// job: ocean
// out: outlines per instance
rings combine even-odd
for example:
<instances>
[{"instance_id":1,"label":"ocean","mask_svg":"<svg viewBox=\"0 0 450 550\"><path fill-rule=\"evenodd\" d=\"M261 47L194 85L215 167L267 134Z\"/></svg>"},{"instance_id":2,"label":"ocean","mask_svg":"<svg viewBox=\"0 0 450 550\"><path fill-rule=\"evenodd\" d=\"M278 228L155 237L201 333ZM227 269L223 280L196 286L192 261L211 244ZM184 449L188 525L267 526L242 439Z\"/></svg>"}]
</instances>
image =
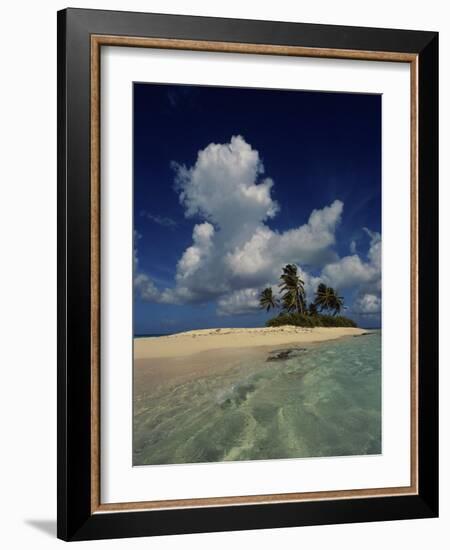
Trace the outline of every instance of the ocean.
<instances>
[{"instance_id":1,"label":"ocean","mask_svg":"<svg viewBox=\"0 0 450 550\"><path fill-rule=\"evenodd\" d=\"M381 330L369 334L300 347L293 347L271 354L274 359L267 362L266 357L235 359L226 368L215 374L213 365L207 375L172 386L159 385L150 395L135 402L134 415L133 465L214 462L236 460L257 460L381 454L382 450L381 415Z\"/></svg>"}]
</instances>

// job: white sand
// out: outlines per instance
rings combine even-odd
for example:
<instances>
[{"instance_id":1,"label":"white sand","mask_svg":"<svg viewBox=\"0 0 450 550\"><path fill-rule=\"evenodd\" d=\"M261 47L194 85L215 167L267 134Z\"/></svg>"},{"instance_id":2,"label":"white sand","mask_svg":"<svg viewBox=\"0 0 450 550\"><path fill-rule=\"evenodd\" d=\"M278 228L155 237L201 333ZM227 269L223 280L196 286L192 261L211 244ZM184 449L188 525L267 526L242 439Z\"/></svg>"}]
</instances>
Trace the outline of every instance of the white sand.
<instances>
[{"instance_id":1,"label":"white sand","mask_svg":"<svg viewBox=\"0 0 450 550\"><path fill-rule=\"evenodd\" d=\"M336 339L342 337L362 334L368 331L359 328L331 327L304 328L292 326L285 326L281 327L247 328L225 328L196 330L160 337L138 338L134 340L134 359L179 358L198 353L214 350L236 348L250 348L264 346L272 346L304 344Z\"/></svg>"}]
</instances>

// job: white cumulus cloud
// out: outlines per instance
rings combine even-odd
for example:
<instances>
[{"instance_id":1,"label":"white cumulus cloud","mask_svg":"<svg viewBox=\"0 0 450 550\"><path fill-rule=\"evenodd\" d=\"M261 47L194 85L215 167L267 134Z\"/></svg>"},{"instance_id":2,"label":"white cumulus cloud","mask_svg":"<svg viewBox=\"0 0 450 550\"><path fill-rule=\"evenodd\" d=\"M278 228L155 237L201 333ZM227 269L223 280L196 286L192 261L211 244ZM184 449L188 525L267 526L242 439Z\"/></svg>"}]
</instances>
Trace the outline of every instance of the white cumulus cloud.
<instances>
[{"instance_id":1,"label":"white cumulus cloud","mask_svg":"<svg viewBox=\"0 0 450 550\"><path fill-rule=\"evenodd\" d=\"M264 278L273 277L274 271L278 272L282 264L295 262L307 265L320 265L335 258L336 254L332 251L331 247L335 242L335 230L340 221L343 208L343 202L336 200L331 205L312 212L307 223L297 228L280 233L272 230L263 224L257 227L252 237L229 253L226 260L232 271L236 276L249 277L259 274Z\"/></svg>"},{"instance_id":2,"label":"white cumulus cloud","mask_svg":"<svg viewBox=\"0 0 450 550\"><path fill-rule=\"evenodd\" d=\"M381 290L381 234L364 229L370 238L370 246L367 255L367 260L361 259L360 255L354 254L340 258L338 261L327 264L322 271L321 277L326 283L335 287L341 290L357 286L378 291Z\"/></svg>"},{"instance_id":3,"label":"white cumulus cloud","mask_svg":"<svg viewBox=\"0 0 450 550\"><path fill-rule=\"evenodd\" d=\"M381 311L381 298L373 294L364 294L356 299L351 310L357 313L364 315L368 315L379 314Z\"/></svg>"},{"instance_id":4,"label":"white cumulus cloud","mask_svg":"<svg viewBox=\"0 0 450 550\"><path fill-rule=\"evenodd\" d=\"M232 292L223 297L218 300L218 304L217 313L220 315L236 315L252 313L260 309L259 304L259 298L260 290L255 288L248 288Z\"/></svg>"},{"instance_id":5,"label":"white cumulus cloud","mask_svg":"<svg viewBox=\"0 0 450 550\"><path fill-rule=\"evenodd\" d=\"M178 263L177 270L177 281L181 281L190 277L204 264L210 255L212 249L213 243L214 228L210 223L206 222L201 224L195 225L193 232L193 242L194 244L186 249Z\"/></svg>"},{"instance_id":6,"label":"white cumulus cloud","mask_svg":"<svg viewBox=\"0 0 450 550\"><path fill-rule=\"evenodd\" d=\"M153 282L147 274L138 272L134 278L134 287L139 293L142 299L148 301L159 301L160 293L157 288Z\"/></svg>"},{"instance_id":7,"label":"white cumulus cloud","mask_svg":"<svg viewBox=\"0 0 450 550\"><path fill-rule=\"evenodd\" d=\"M264 172L264 167L258 151L254 150L241 136L233 136L229 144L212 143L198 153L196 163L190 168L173 162L180 203L184 206L186 218L198 215L215 224L223 230L231 228L234 221L251 227L266 219L274 216L278 210L278 204L271 197L273 182L270 178L259 179Z\"/></svg>"}]
</instances>

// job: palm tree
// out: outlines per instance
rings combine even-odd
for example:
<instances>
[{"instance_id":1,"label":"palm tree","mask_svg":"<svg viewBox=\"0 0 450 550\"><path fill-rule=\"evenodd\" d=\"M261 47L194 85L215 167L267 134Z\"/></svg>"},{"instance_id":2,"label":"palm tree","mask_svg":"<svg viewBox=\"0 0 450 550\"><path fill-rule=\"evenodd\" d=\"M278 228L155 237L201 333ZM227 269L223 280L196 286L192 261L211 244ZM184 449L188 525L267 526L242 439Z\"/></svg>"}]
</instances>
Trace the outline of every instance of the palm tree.
<instances>
[{"instance_id":1,"label":"palm tree","mask_svg":"<svg viewBox=\"0 0 450 550\"><path fill-rule=\"evenodd\" d=\"M306 306L305 298L304 281L298 276L297 267L295 264L288 264L283 268L283 272L280 278L281 279L280 288L282 295L283 308L289 312L296 310L299 314L304 313Z\"/></svg>"},{"instance_id":2,"label":"palm tree","mask_svg":"<svg viewBox=\"0 0 450 550\"><path fill-rule=\"evenodd\" d=\"M324 283L320 283L317 288L316 295L314 302L315 306L320 308L320 311L327 310L332 311L334 316L339 313L343 307L344 301L343 297L339 296L336 292L332 287L327 287Z\"/></svg>"},{"instance_id":3,"label":"palm tree","mask_svg":"<svg viewBox=\"0 0 450 550\"><path fill-rule=\"evenodd\" d=\"M326 286L324 283L320 283L317 288L316 294L314 302L317 308L320 308L320 311L332 309L331 308L333 301L332 297L331 288Z\"/></svg>"},{"instance_id":4,"label":"palm tree","mask_svg":"<svg viewBox=\"0 0 450 550\"><path fill-rule=\"evenodd\" d=\"M309 306L308 307L308 314L311 316L316 316L318 313L317 304L316 306L315 302L310 302Z\"/></svg>"},{"instance_id":5,"label":"palm tree","mask_svg":"<svg viewBox=\"0 0 450 550\"><path fill-rule=\"evenodd\" d=\"M267 313L271 308L276 308L278 305L278 301L274 295L271 287L266 287L261 293L259 299L260 309L266 309Z\"/></svg>"},{"instance_id":6,"label":"palm tree","mask_svg":"<svg viewBox=\"0 0 450 550\"><path fill-rule=\"evenodd\" d=\"M344 306L344 299L341 295L340 297L335 290L331 288L332 293L331 298L331 308L333 311L333 315L335 315L339 314Z\"/></svg>"}]
</instances>

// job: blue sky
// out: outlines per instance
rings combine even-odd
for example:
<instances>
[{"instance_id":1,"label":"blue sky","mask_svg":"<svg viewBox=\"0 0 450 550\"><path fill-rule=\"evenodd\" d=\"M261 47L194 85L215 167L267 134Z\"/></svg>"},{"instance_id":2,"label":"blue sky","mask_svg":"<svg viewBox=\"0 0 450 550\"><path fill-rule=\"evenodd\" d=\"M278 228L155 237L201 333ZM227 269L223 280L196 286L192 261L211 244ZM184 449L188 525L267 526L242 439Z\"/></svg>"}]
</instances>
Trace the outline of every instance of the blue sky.
<instances>
[{"instance_id":1,"label":"blue sky","mask_svg":"<svg viewBox=\"0 0 450 550\"><path fill-rule=\"evenodd\" d=\"M281 265L296 262L304 280L308 299L321 280L338 289L348 308L346 312L362 326L380 326L381 296L381 96L377 95L169 85L134 83L134 334L166 333L197 328L264 325L268 316L257 308L257 296L261 289L270 285L276 290Z\"/></svg>"}]
</instances>

